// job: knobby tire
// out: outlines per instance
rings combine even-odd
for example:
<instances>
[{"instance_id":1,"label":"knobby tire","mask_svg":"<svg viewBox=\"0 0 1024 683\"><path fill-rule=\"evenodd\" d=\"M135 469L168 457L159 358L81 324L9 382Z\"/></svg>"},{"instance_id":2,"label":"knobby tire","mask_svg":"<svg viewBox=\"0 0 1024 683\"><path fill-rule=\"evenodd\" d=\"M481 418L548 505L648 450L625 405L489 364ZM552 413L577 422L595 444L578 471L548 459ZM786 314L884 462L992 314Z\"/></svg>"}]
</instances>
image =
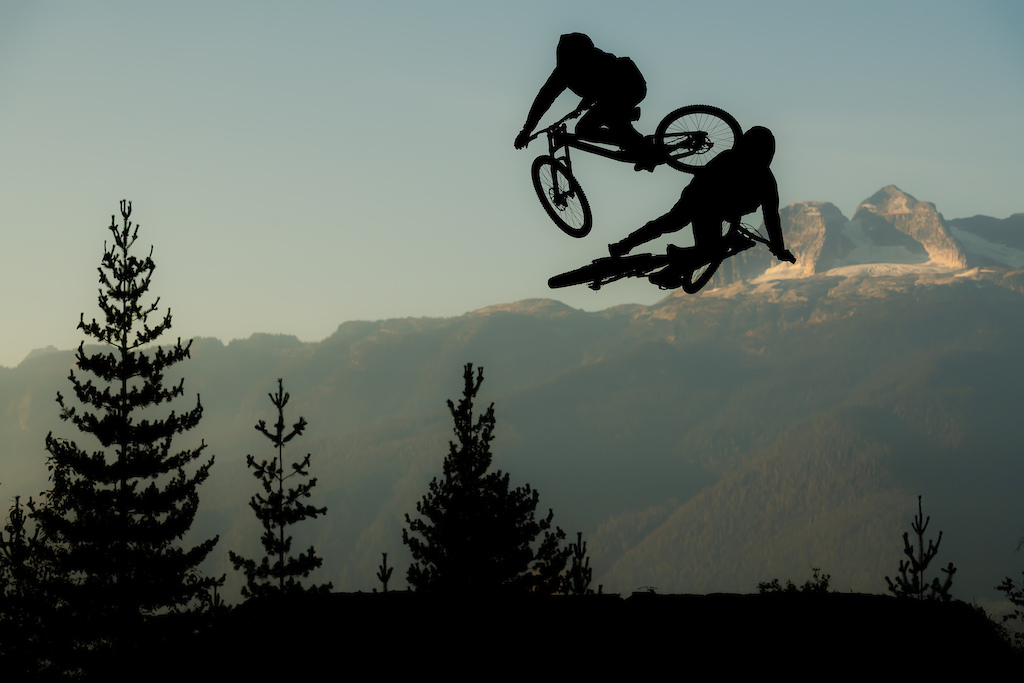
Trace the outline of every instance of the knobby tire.
<instances>
[{"instance_id":1,"label":"knobby tire","mask_svg":"<svg viewBox=\"0 0 1024 683\"><path fill-rule=\"evenodd\" d=\"M550 156L540 156L534 162L532 168L533 183L539 200L549 216L562 231L575 238L581 238L589 234L593 226L592 213L587 198L578 182L562 163ZM559 190L556 198L556 180Z\"/></svg>"}]
</instances>

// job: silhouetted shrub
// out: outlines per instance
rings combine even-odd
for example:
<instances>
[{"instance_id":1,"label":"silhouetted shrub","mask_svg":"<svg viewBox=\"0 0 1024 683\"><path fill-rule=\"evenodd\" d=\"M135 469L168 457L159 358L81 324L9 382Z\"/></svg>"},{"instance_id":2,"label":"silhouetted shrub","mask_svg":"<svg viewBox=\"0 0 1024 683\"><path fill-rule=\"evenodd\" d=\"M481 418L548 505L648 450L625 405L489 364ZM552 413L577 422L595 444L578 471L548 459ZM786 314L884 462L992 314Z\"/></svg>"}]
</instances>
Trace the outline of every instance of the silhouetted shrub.
<instances>
[{"instance_id":1,"label":"silhouetted shrub","mask_svg":"<svg viewBox=\"0 0 1024 683\"><path fill-rule=\"evenodd\" d=\"M777 578L769 582L759 582L758 589L761 594L782 592L791 593L801 592L802 593L828 593L831 575L829 574L821 574L820 568L816 567L811 567L812 571L812 577L806 581L799 587L793 584L791 580L787 579L786 586L782 586Z\"/></svg>"},{"instance_id":2,"label":"silhouetted shrub","mask_svg":"<svg viewBox=\"0 0 1024 683\"><path fill-rule=\"evenodd\" d=\"M1003 623L1010 621L1016 621L1019 628L1024 622L1024 589L1024 580L1020 586L1016 585L1010 577L1005 577L1001 585L994 587L999 591L1005 593L1007 598L1014 607L1014 611L1010 614L1004 615L1002 618ZM1012 640L1017 648L1024 649L1024 630L1017 630L1012 635Z\"/></svg>"}]
</instances>

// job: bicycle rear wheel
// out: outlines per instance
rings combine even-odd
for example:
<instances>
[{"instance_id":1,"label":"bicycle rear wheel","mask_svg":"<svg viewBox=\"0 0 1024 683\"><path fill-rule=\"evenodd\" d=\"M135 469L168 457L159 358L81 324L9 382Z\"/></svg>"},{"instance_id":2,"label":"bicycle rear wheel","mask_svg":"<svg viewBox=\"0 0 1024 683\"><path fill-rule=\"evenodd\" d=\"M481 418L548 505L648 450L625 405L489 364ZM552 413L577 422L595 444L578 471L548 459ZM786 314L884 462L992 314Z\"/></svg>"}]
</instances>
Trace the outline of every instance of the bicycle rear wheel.
<instances>
[{"instance_id":1,"label":"bicycle rear wheel","mask_svg":"<svg viewBox=\"0 0 1024 683\"><path fill-rule=\"evenodd\" d=\"M550 217L561 230L572 237L580 238L586 236L591 231L593 224L591 209L582 189L577 181L561 162L549 156L540 156L534 162L532 168L533 183L539 200Z\"/></svg>"},{"instance_id":2,"label":"bicycle rear wheel","mask_svg":"<svg viewBox=\"0 0 1024 683\"><path fill-rule=\"evenodd\" d=\"M660 122L655 134L655 143L664 156L668 165L677 170L694 173L698 171L720 153L734 147L743 132L735 118L723 110L709 105L691 105L673 111Z\"/></svg>"}]
</instances>

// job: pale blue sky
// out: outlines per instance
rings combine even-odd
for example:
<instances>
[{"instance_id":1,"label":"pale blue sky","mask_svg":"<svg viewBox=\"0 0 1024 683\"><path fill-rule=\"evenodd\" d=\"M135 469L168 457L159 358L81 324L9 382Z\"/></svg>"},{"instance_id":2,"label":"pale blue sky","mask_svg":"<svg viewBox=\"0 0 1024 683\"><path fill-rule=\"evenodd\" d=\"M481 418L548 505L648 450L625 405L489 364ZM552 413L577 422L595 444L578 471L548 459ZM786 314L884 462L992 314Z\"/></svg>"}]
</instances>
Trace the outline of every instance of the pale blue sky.
<instances>
[{"instance_id":1,"label":"pale blue sky","mask_svg":"<svg viewBox=\"0 0 1024 683\"><path fill-rule=\"evenodd\" d=\"M1024 136L1020 117L1024 107L1024 3L1014 2L557 2L299 2L51 3L0 1L0 365L16 365L33 347L76 347L78 314L96 315L96 271L110 218L122 197L132 199L143 246L155 245L155 291L174 312L174 336L246 337L255 332L287 333L320 341L345 320L457 315L490 304L550 296L590 311L626 302L653 303L661 294L645 283L621 283L599 292L546 289L546 278L602 255L606 244L668 209L690 177L665 168L640 175L624 164L577 154L573 164L595 210L595 230L582 241L565 236L550 223L534 196L528 170L541 145L517 152L511 144L538 89L554 65L554 47L560 33L583 30L604 50L633 58L648 81L640 129L651 133L662 116L684 104L711 103L732 112L744 127L766 124L776 132L779 148L774 166L784 204L801 200L831 200L848 216L859 202L887 183L934 203L947 218L1024 212ZM559 114L577 103L568 95L554 105Z\"/></svg>"}]
</instances>

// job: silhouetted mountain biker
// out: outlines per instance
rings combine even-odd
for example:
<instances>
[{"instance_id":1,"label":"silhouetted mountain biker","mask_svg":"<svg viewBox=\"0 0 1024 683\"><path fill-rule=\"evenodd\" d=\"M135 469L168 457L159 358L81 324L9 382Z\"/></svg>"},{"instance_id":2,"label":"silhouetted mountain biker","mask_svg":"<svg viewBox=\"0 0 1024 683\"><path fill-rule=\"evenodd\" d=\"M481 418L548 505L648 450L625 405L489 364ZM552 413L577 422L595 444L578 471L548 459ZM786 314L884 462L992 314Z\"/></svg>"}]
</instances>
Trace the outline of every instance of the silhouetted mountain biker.
<instances>
[{"instance_id":1,"label":"silhouetted mountain biker","mask_svg":"<svg viewBox=\"0 0 1024 683\"><path fill-rule=\"evenodd\" d=\"M741 216L754 212L761 207L772 253L780 260L795 263L795 256L785 247L779 215L779 199L776 179L769 167L775 153L775 138L766 127L756 126L744 133L734 148L723 152L708 163L683 190L679 200L668 213L649 222L620 241L609 245L609 252L614 257L625 255L635 247L669 232L677 231L692 223L696 248L726 251L727 245L722 230L722 221L738 222ZM679 275L680 270L670 265L654 276L668 284ZM748 238L738 237L746 242Z\"/></svg>"},{"instance_id":2,"label":"silhouetted mountain biker","mask_svg":"<svg viewBox=\"0 0 1024 683\"><path fill-rule=\"evenodd\" d=\"M644 136L633 128L632 122L638 118L638 105L646 96L646 81L631 59L612 55L597 49L587 35L579 33L561 35L556 51L556 67L538 93L522 130L515 139L515 149L521 149L527 145L535 127L557 97L568 89L583 99L581 105L589 109L575 125L575 134L582 138L619 145L624 149L636 152L639 159L645 158Z\"/></svg>"}]
</instances>

